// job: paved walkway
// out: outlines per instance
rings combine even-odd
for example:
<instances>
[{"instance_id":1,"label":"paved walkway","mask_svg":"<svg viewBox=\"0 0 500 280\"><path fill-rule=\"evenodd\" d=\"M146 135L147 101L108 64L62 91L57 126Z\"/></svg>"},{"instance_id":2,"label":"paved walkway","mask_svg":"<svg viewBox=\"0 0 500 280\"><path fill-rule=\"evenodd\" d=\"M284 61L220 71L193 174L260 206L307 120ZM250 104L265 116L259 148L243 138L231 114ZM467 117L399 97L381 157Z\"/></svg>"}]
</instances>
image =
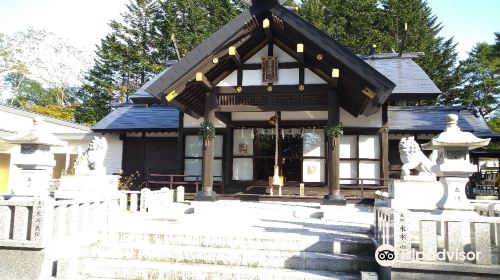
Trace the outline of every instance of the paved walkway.
<instances>
[{"instance_id":1,"label":"paved walkway","mask_svg":"<svg viewBox=\"0 0 500 280\"><path fill-rule=\"evenodd\" d=\"M261 202L219 201L217 202L193 202L189 205L177 204L168 211L161 213L130 213L121 215L109 230L118 231L152 233L183 233L217 235L221 233L235 235L280 235L284 238L288 236L317 236L342 235L367 238L374 219L371 207L350 205L342 207L329 206L325 208L316 203ZM329 219L321 219L325 210L329 213L324 215Z\"/></svg>"}]
</instances>

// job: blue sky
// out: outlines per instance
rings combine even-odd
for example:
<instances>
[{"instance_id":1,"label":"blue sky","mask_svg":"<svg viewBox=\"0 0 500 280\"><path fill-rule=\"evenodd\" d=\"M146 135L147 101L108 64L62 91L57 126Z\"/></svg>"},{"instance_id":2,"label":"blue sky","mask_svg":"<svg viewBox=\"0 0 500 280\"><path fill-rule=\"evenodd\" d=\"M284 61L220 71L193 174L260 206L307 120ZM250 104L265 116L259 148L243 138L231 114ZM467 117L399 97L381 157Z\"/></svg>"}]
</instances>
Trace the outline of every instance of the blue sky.
<instances>
[{"instance_id":1,"label":"blue sky","mask_svg":"<svg viewBox=\"0 0 500 280\"><path fill-rule=\"evenodd\" d=\"M120 19L120 13L125 10L125 5L130 0L0 0L0 32L8 33L24 29L29 26L50 31L73 42L81 48L92 51L101 38L109 32L108 22L113 19ZM458 44L457 49L462 59L466 57L468 51L478 42L493 42L493 31L500 32L500 0L428 0L429 5L438 17L439 22L443 23L442 35L446 37L453 36Z\"/></svg>"},{"instance_id":2,"label":"blue sky","mask_svg":"<svg viewBox=\"0 0 500 280\"><path fill-rule=\"evenodd\" d=\"M443 23L442 36L449 38L454 36L454 41L458 43L457 49L462 59L466 58L468 51L478 42L486 42L490 43L494 42L494 32L500 32L500 0L428 0L428 4L432 9L434 14L436 14L439 22Z\"/></svg>"}]
</instances>

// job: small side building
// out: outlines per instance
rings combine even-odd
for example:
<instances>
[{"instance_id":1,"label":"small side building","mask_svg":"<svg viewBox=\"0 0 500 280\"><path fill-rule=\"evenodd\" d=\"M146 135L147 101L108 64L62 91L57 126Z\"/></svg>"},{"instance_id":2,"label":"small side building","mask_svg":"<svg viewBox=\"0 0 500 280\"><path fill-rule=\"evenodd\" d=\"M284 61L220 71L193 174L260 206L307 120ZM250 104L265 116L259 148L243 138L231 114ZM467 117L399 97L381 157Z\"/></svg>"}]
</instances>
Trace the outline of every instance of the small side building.
<instances>
[{"instance_id":1,"label":"small side building","mask_svg":"<svg viewBox=\"0 0 500 280\"><path fill-rule=\"evenodd\" d=\"M0 194L8 194L14 180L10 180L18 173L17 167L13 164L20 155L20 146L2 141L3 138L7 138L19 132L26 131L32 127L33 123L33 118L40 117L44 120L44 127L63 141L68 144L64 147L54 147L52 149L56 163L53 174L53 179L59 179L62 174L72 174L73 170L73 164L76 159L78 148L85 150L92 139L96 136L102 137L101 134L92 132L90 128L79 124L64 121L50 117L14 108L8 106L0 105ZM122 143L117 135L108 134L104 136L108 142L105 162L106 172L109 174L119 173L121 171Z\"/></svg>"}]
</instances>

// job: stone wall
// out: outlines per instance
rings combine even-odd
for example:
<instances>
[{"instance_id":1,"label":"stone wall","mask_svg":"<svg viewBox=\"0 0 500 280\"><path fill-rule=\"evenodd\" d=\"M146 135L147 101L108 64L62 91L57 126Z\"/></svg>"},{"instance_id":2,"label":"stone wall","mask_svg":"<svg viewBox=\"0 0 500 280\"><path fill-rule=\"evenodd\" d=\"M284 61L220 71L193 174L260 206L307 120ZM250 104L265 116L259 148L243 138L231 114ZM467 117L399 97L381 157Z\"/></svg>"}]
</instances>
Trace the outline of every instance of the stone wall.
<instances>
[{"instance_id":1,"label":"stone wall","mask_svg":"<svg viewBox=\"0 0 500 280\"><path fill-rule=\"evenodd\" d=\"M47 278L55 275L57 268L57 261L60 257L68 258L68 254L77 254L80 246L92 241L98 230L110 220L116 204L114 200L63 200L57 201L50 197L17 197L4 199L0 199L0 271L2 271L2 279L30 280Z\"/></svg>"}]
</instances>

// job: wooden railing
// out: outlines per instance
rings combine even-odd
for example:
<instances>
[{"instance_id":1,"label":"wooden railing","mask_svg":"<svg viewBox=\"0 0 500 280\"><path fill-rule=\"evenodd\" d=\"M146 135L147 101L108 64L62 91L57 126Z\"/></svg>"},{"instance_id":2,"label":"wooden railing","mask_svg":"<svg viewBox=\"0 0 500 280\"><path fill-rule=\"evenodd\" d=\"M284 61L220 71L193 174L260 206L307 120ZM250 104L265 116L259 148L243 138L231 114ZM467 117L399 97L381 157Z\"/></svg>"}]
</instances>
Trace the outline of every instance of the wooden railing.
<instances>
[{"instance_id":1,"label":"wooden railing","mask_svg":"<svg viewBox=\"0 0 500 280\"><path fill-rule=\"evenodd\" d=\"M342 189L355 190L359 190L360 192L360 196L364 198L364 192L368 190L378 190L382 191L384 190L388 190L388 184L395 179L373 178L340 178L340 181L354 181L357 183L354 185L349 185L341 184L340 188ZM373 183L367 183L365 182L375 182Z\"/></svg>"},{"instance_id":2,"label":"wooden railing","mask_svg":"<svg viewBox=\"0 0 500 280\"><path fill-rule=\"evenodd\" d=\"M472 217L461 216L453 217L441 215L420 214L403 210L399 211L385 207L375 207L375 219L374 236L378 245L389 244L395 247L397 261L416 261L461 263L465 261L446 254L446 252L470 254L475 257L471 264L480 265L500 265L500 259L493 257L498 253L493 253L494 245L500 243L500 230L492 237L491 228L500 225L500 218L486 217ZM423 259L412 259L418 255L413 252L419 252L418 256ZM439 259L440 255L444 259Z\"/></svg>"},{"instance_id":3,"label":"wooden railing","mask_svg":"<svg viewBox=\"0 0 500 280\"><path fill-rule=\"evenodd\" d=\"M203 179L202 175L190 175L168 174L152 174L148 174L147 185L149 189L160 189L164 187L168 187L168 188L173 190L174 186L178 186L195 185L196 192L198 192ZM222 176L213 176L214 180L214 185L218 184L221 188L222 193L224 193L224 185Z\"/></svg>"},{"instance_id":4,"label":"wooden railing","mask_svg":"<svg viewBox=\"0 0 500 280\"><path fill-rule=\"evenodd\" d=\"M309 106L326 106L327 102L327 95L323 93L311 94L312 93L303 94L269 93L236 94L235 94L231 93L232 94L218 94L216 98L217 102L217 106L224 107L236 107L240 106L261 107L273 107L278 106L282 107Z\"/></svg>"}]
</instances>

